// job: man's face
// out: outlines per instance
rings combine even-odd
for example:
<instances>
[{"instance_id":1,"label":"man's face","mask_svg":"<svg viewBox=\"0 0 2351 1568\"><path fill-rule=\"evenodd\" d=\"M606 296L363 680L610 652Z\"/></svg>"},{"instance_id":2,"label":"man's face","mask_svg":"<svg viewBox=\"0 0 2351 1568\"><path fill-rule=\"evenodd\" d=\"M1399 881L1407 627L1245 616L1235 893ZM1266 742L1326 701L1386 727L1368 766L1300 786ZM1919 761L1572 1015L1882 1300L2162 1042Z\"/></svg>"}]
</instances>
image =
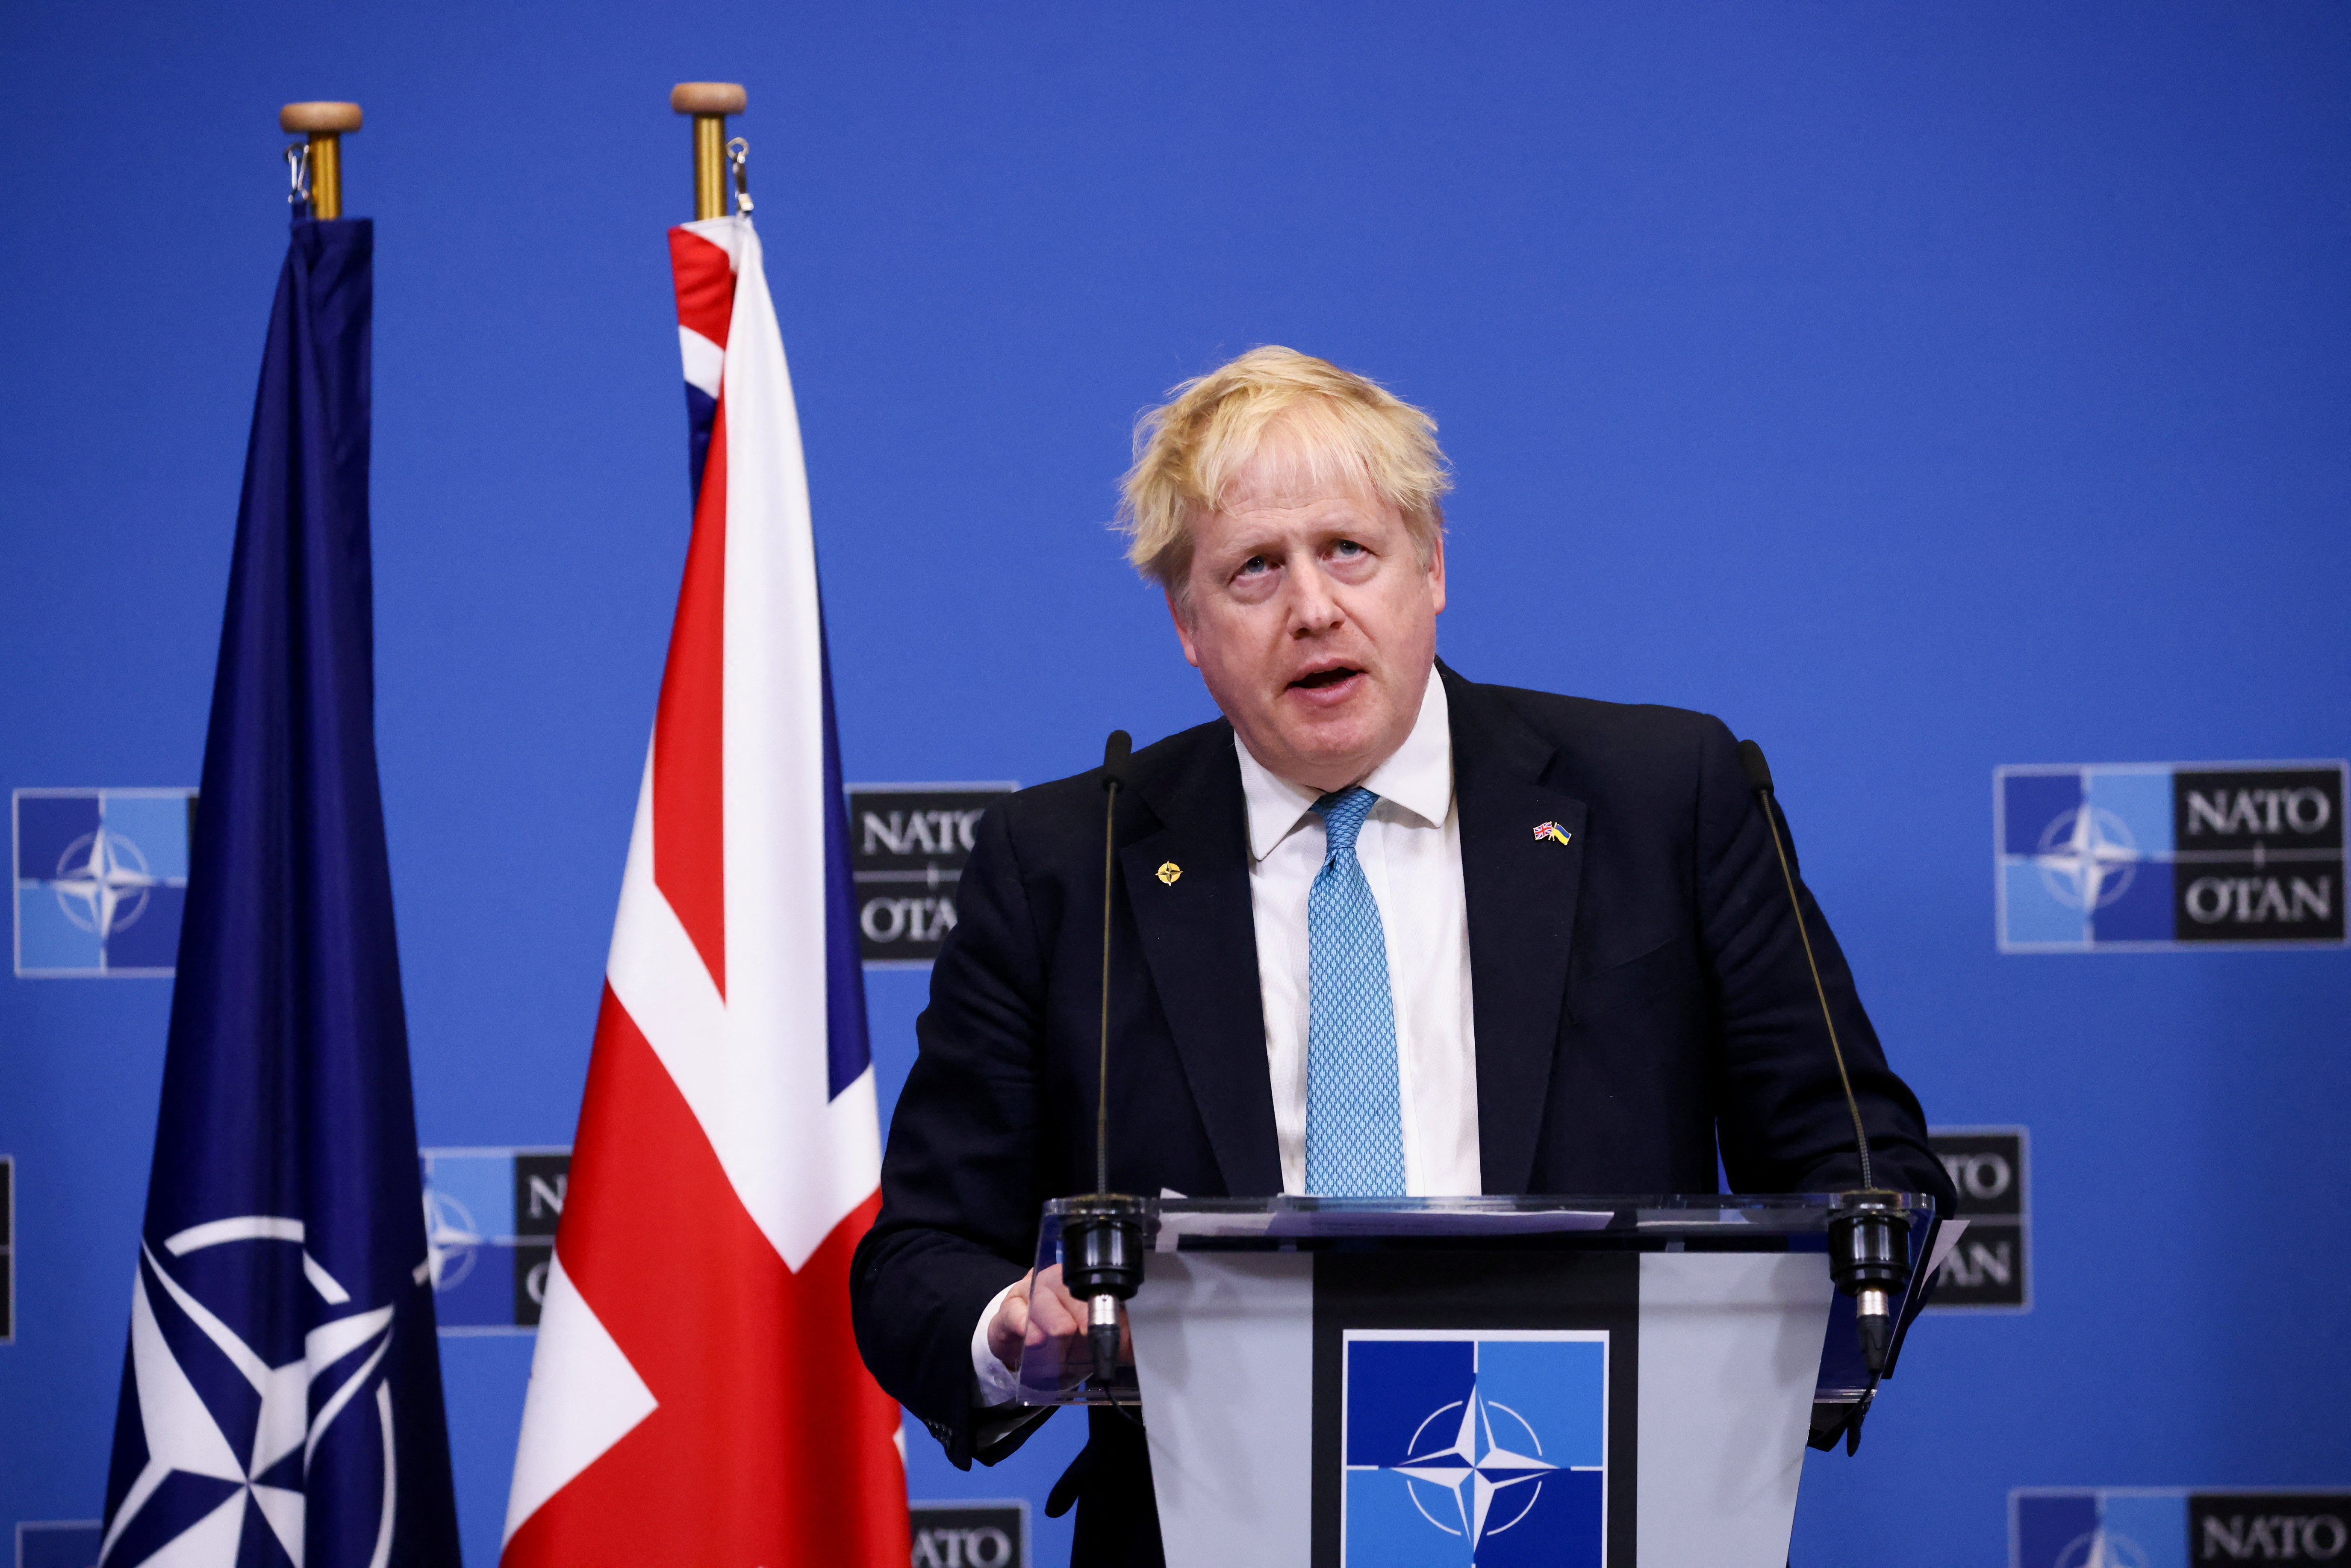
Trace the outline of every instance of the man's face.
<instances>
[{"instance_id":1,"label":"man's face","mask_svg":"<svg viewBox=\"0 0 2351 1568\"><path fill-rule=\"evenodd\" d=\"M1291 476L1301 465L1260 452L1229 489L1222 510L1194 520L1188 605L1170 595L1170 607L1186 659L1199 670L1215 701L1259 763L1291 783L1326 792L1356 783L1403 744L1416 719L1436 648L1435 618L1447 602L1441 538L1424 566L1403 517L1394 507L1355 488L1331 489Z\"/></svg>"}]
</instances>

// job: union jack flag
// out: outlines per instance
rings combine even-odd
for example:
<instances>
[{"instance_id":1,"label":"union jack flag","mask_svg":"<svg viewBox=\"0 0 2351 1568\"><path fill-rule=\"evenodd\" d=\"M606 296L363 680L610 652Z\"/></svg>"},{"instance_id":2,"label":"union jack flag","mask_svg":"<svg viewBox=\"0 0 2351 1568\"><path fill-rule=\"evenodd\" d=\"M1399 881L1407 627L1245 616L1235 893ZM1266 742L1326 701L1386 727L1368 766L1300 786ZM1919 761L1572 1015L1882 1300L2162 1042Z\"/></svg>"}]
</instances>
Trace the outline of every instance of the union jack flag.
<instances>
[{"instance_id":1,"label":"union jack flag","mask_svg":"<svg viewBox=\"0 0 2351 1568\"><path fill-rule=\"evenodd\" d=\"M563 1218L555 1241L506 1529L505 1568L573 1568L628 1562L652 1568L782 1568L794 1563L903 1565L910 1551L898 1408L862 1368L849 1322L848 1262L878 1208L879 1130L856 941L846 821L798 420L758 236L747 215L683 225L670 234L690 419L695 517L622 890Z\"/></svg>"}]
</instances>

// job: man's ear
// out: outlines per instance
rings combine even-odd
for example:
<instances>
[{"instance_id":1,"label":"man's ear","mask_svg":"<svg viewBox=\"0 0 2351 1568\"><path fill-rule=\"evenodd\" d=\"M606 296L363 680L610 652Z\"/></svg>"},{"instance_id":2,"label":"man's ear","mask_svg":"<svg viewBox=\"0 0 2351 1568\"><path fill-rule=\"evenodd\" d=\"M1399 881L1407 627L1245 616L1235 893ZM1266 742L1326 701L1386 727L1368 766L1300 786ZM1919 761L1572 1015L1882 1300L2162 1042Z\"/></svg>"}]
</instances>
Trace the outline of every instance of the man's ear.
<instances>
[{"instance_id":1,"label":"man's ear","mask_svg":"<svg viewBox=\"0 0 2351 1568\"><path fill-rule=\"evenodd\" d=\"M1196 669L1199 667L1200 661L1186 611L1173 590L1165 591L1166 605L1185 656L1188 664Z\"/></svg>"},{"instance_id":2,"label":"man's ear","mask_svg":"<svg viewBox=\"0 0 2351 1568\"><path fill-rule=\"evenodd\" d=\"M1431 584L1433 596L1433 612L1442 612L1447 606L1444 540L1440 531L1433 541L1427 574Z\"/></svg>"}]
</instances>

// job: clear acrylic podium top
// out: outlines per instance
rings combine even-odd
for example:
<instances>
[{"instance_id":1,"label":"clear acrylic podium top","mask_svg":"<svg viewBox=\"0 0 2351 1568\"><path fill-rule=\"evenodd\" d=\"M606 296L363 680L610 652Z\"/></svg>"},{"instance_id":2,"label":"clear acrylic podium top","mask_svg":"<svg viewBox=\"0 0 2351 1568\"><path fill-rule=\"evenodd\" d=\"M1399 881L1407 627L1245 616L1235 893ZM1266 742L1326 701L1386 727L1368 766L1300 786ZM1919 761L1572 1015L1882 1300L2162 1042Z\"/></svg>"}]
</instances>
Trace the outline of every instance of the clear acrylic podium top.
<instances>
[{"instance_id":1,"label":"clear acrylic podium top","mask_svg":"<svg viewBox=\"0 0 2351 1568\"><path fill-rule=\"evenodd\" d=\"M1416 1198L1348 1198L1281 1196L1270 1198L1144 1200L1146 1249L1156 1252L1489 1249L1603 1251L1826 1252L1826 1227L1838 1200L1826 1194L1719 1195ZM1021 1403L1033 1406L1134 1402L1137 1397L1131 1353L1123 1354L1118 1380L1109 1391L1089 1384L1090 1364L1082 1339L1026 1347L1020 1370ZM1860 1381L1858 1351L1840 1356L1840 1346L1850 1339L1851 1301L1838 1297L1822 1372L1821 1398L1853 1398ZM1035 1266L1040 1274L1061 1269L1062 1220L1085 1198L1050 1200L1042 1212ZM1888 1201L1907 1218L1913 1270L1925 1258L1935 1217L1933 1199L1922 1194L1897 1194ZM1897 1322L1906 1315L1907 1289L1894 1305ZM1835 1323L1848 1324L1841 1341Z\"/></svg>"}]
</instances>

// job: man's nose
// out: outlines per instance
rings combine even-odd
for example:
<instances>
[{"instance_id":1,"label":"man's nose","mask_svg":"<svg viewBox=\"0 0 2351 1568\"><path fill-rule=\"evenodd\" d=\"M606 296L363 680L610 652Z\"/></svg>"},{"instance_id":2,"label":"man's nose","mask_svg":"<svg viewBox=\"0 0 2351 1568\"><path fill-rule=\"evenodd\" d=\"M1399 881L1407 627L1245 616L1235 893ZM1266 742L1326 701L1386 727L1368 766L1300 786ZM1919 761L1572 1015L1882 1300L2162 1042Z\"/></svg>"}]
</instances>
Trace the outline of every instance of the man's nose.
<instances>
[{"instance_id":1,"label":"man's nose","mask_svg":"<svg viewBox=\"0 0 2351 1568\"><path fill-rule=\"evenodd\" d=\"M1293 637L1315 636L1330 631L1344 618L1328 580L1317 563L1311 562L1289 574L1289 630Z\"/></svg>"}]
</instances>

